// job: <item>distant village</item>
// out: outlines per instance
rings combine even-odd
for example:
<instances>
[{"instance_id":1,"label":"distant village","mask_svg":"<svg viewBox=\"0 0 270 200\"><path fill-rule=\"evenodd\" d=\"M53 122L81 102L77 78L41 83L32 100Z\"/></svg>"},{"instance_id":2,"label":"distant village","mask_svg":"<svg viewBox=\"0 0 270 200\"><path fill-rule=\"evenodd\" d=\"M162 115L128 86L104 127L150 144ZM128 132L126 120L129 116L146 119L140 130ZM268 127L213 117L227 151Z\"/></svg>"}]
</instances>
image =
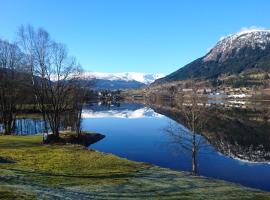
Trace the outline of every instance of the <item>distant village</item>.
<instances>
[{"instance_id":1,"label":"distant village","mask_svg":"<svg viewBox=\"0 0 270 200\"><path fill-rule=\"evenodd\" d=\"M96 91L96 95L99 101L110 103L127 100L128 101L152 102L159 101L165 101L169 102L183 100L184 98L184 105L191 96L195 94L200 100L201 105L207 107L213 105L217 105L228 108L252 108L253 104L251 101L255 101L263 99L265 101L270 101L270 88L254 87L233 87L221 85L216 87L211 86L210 84L200 83L181 82L173 82L162 84L152 85L138 89L118 90L110 91L112 90L102 90Z\"/></svg>"},{"instance_id":2,"label":"distant village","mask_svg":"<svg viewBox=\"0 0 270 200\"><path fill-rule=\"evenodd\" d=\"M248 98L252 97L255 93L253 89L244 87L239 88L225 87L223 88L201 88L197 90L197 94L205 95L206 97L211 98L218 98L216 99L222 98L220 99L229 98ZM189 88L187 89L182 89L183 92L190 92L193 90Z\"/></svg>"}]
</instances>

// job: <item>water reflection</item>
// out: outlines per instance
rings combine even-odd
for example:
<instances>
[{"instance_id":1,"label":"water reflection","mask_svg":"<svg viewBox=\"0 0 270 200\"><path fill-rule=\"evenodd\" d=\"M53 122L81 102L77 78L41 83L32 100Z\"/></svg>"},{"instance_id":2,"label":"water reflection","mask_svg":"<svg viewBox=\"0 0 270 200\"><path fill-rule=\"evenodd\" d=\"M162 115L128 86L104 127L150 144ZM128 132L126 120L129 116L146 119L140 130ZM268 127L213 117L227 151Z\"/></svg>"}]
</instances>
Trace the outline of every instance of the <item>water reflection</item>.
<instances>
[{"instance_id":1,"label":"water reflection","mask_svg":"<svg viewBox=\"0 0 270 200\"><path fill-rule=\"evenodd\" d=\"M200 117L201 121L205 121L204 126L199 133L214 147L221 153L240 160L248 162L257 162L266 163L270 161L270 122L269 111L252 109L242 109L238 108L226 109L219 107L215 108L206 109L207 115ZM152 105L152 108L157 112L173 119L184 126L189 127L188 123L185 119L185 114L174 107L163 106L159 104L160 105Z\"/></svg>"},{"instance_id":2,"label":"water reflection","mask_svg":"<svg viewBox=\"0 0 270 200\"><path fill-rule=\"evenodd\" d=\"M205 101L196 103L196 109L192 108L193 102L178 102L164 101L162 102L153 102L110 104L98 104L86 105L83 110L82 130L93 131L104 134L106 138L93 145L92 148L105 152L112 153L135 161L148 162L163 167L167 167L172 169L189 171L210 177L218 178L242 184L247 186L259 188L270 191L270 164L269 166L270 158L270 110L268 104L250 103L245 103L245 107L235 106L226 102L211 102ZM43 131L44 124L41 120L27 118L16 122L16 132L19 134L34 134ZM65 128L72 119L66 119L64 125Z\"/></svg>"},{"instance_id":3,"label":"water reflection","mask_svg":"<svg viewBox=\"0 0 270 200\"><path fill-rule=\"evenodd\" d=\"M41 133L45 133L45 123L42 119L30 118L19 118L21 119L16 119L15 124L13 129L13 133L17 135L33 135ZM4 128L2 124L0 124L0 132L1 132L5 131L3 130Z\"/></svg>"},{"instance_id":4,"label":"water reflection","mask_svg":"<svg viewBox=\"0 0 270 200\"><path fill-rule=\"evenodd\" d=\"M16 119L14 125L12 132L12 134L17 135L30 135L41 134L46 133L46 134L51 132L51 130L47 121L46 124L44 120L43 120L41 115L35 114L35 117L32 117L30 114L28 118L26 113L26 117ZM68 114L67 114L61 118L60 130L71 129L68 127L70 127L74 124L73 121L72 115ZM0 122L0 132L4 132L4 128L2 124Z\"/></svg>"},{"instance_id":5,"label":"water reflection","mask_svg":"<svg viewBox=\"0 0 270 200\"><path fill-rule=\"evenodd\" d=\"M14 133L17 135L32 135L40 133L45 133L45 122L43 120L39 119L17 119L15 122L15 128Z\"/></svg>"},{"instance_id":6,"label":"water reflection","mask_svg":"<svg viewBox=\"0 0 270 200\"><path fill-rule=\"evenodd\" d=\"M142 106L141 104L132 104L124 103L120 106L119 102L118 104L109 104L104 105L104 104L95 103L90 106L85 106L82 113L82 118L108 118L112 117L117 118L125 118L129 119L144 118L159 117L163 116L157 113L154 110L150 108Z\"/></svg>"},{"instance_id":7,"label":"water reflection","mask_svg":"<svg viewBox=\"0 0 270 200\"><path fill-rule=\"evenodd\" d=\"M191 157L191 162L192 170L191 170L193 174L197 174L198 170L197 159L199 153L201 154L206 152L204 151L208 149L209 145L210 145L205 138L191 131L185 127L175 122L171 121L170 120L164 129L164 131L168 136L170 140L171 141L167 144L170 150L176 152L180 156L183 152Z\"/></svg>"},{"instance_id":8,"label":"water reflection","mask_svg":"<svg viewBox=\"0 0 270 200\"><path fill-rule=\"evenodd\" d=\"M185 110L190 103L178 103L166 101L161 103L145 102L142 104L135 103L106 107L96 104L90 113L94 112L97 117L101 113L103 117L96 118L92 115L88 119L86 115L83 121L83 129L97 131L105 134L106 138L98 143L93 145L92 148L106 152L115 154L132 160L152 163L164 167L168 167L173 169L190 171L201 175L218 178L234 182L240 183L247 186L260 188L270 191L270 165L266 164L270 161L269 155L270 149L270 124L267 106L256 106L249 104L248 108L235 107L228 104L211 104L209 107L209 101L198 103L197 113L192 121L192 110ZM135 118L119 117L119 113L128 112L129 114L138 110L150 110L152 114L150 118L143 114ZM103 113L115 113L109 115Z\"/></svg>"},{"instance_id":9,"label":"water reflection","mask_svg":"<svg viewBox=\"0 0 270 200\"><path fill-rule=\"evenodd\" d=\"M174 138L183 149L191 152L192 164L192 173L197 175L197 156L199 149L205 144L203 137L198 137L198 134L202 132L209 118L207 111L207 109L202 102L201 104L197 95L192 95L189 99L184 102L181 102L181 106L178 106L178 112L181 113L181 119L177 119L183 123L186 127L177 128L180 126L174 126L171 122L165 130L170 137Z\"/></svg>"}]
</instances>

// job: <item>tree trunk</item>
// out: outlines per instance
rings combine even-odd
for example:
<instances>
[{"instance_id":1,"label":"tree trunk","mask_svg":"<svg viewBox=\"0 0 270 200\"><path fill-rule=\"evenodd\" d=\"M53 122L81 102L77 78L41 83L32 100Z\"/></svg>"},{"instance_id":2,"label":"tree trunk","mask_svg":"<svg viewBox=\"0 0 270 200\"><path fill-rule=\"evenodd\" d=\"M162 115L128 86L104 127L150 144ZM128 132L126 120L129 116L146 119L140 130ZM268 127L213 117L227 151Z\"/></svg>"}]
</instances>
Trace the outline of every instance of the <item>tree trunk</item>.
<instances>
[{"instance_id":1,"label":"tree trunk","mask_svg":"<svg viewBox=\"0 0 270 200\"><path fill-rule=\"evenodd\" d=\"M76 122L76 133L78 139L81 133L81 122L82 108L79 108L78 111Z\"/></svg>"},{"instance_id":2,"label":"tree trunk","mask_svg":"<svg viewBox=\"0 0 270 200\"><path fill-rule=\"evenodd\" d=\"M3 133L6 135L11 135L13 127L13 119L14 121L12 114L8 114L10 115L7 117L9 119L5 119L3 123L5 132Z\"/></svg>"},{"instance_id":3,"label":"tree trunk","mask_svg":"<svg viewBox=\"0 0 270 200\"><path fill-rule=\"evenodd\" d=\"M197 173L197 169L196 154L196 144L195 137L195 133L193 133L192 148L192 174L196 175Z\"/></svg>"},{"instance_id":4,"label":"tree trunk","mask_svg":"<svg viewBox=\"0 0 270 200\"><path fill-rule=\"evenodd\" d=\"M53 133L57 141L60 137L59 130L59 127L57 123L55 123L55 127Z\"/></svg>"},{"instance_id":5,"label":"tree trunk","mask_svg":"<svg viewBox=\"0 0 270 200\"><path fill-rule=\"evenodd\" d=\"M6 122L5 124L4 122L4 130L5 130L4 134L7 135L11 135L12 131L12 128L10 123Z\"/></svg>"}]
</instances>

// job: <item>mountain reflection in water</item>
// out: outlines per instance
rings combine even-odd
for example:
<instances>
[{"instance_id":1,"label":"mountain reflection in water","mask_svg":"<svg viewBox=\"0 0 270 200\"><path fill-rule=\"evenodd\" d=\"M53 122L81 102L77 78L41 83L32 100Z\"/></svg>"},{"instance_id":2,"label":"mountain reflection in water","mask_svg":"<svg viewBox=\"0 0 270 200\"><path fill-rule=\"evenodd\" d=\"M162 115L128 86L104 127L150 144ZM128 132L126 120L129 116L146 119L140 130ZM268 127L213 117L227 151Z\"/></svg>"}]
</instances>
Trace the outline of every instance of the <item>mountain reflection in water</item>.
<instances>
[{"instance_id":1,"label":"mountain reflection in water","mask_svg":"<svg viewBox=\"0 0 270 200\"><path fill-rule=\"evenodd\" d=\"M200 134L213 146L221 153L244 161L255 162L270 162L270 125L268 112L264 110L254 110L234 108L227 109L221 108L210 108L208 114L209 119L206 122L204 128ZM152 105L152 107L155 111L168 117L185 126L185 123L183 119L183 114L173 107L165 107Z\"/></svg>"},{"instance_id":2,"label":"mountain reflection in water","mask_svg":"<svg viewBox=\"0 0 270 200\"><path fill-rule=\"evenodd\" d=\"M105 134L106 138L98 143L94 144L92 148L106 152L115 154L132 160L146 162L173 169L179 170L192 171L192 138L184 117L180 111L179 106L166 102L160 103L147 103L143 104L137 103L127 103L106 106L95 104L89 107L85 107L82 128L86 130L93 130ZM267 106L246 104L245 109L227 102L222 104L218 103L210 104L207 102L203 105L206 109L207 119L202 130L196 136L196 165L198 174L222 179L243 184L247 186L259 188L270 191L270 153L270 129L269 114ZM174 127L175 132L173 135L168 133L168 126Z\"/></svg>"},{"instance_id":3,"label":"mountain reflection in water","mask_svg":"<svg viewBox=\"0 0 270 200\"><path fill-rule=\"evenodd\" d=\"M106 135L104 139L92 145L91 148L110 153L136 161L145 162L168 168L193 172L204 176L217 178L242 184L248 186L270 191L270 156L270 119L269 104L261 103L240 102L236 101L232 102L219 101L208 101L198 103L198 110L205 109L201 112L197 126L191 126L190 127L189 115L182 106L187 106L191 103L165 101L157 102L102 104L95 103L91 105L86 105L83 109L82 130L93 131ZM22 135L36 134L44 131L44 122L40 119L23 118L16 121L15 133ZM69 125L68 119L62 121ZM195 135L191 132L192 127L194 128ZM67 127L64 123L62 127Z\"/></svg>"},{"instance_id":4,"label":"mountain reflection in water","mask_svg":"<svg viewBox=\"0 0 270 200\"><path fill-rule=\"evenodd\" d=\"M136 118L140 118L155 117L159 117L163 116L157 113L153 111L155 110L145 107L139 107L135 106L132 108L128 108L127 105L119 106L111 105L109 108L107 107L108 109L101 109L99 108L103 106L94 106L89 109L87 109L85 108L82 113L82 118L107 118L111 117L118 118L131 118L129 119Z\"/></svg>"}]
</instances>

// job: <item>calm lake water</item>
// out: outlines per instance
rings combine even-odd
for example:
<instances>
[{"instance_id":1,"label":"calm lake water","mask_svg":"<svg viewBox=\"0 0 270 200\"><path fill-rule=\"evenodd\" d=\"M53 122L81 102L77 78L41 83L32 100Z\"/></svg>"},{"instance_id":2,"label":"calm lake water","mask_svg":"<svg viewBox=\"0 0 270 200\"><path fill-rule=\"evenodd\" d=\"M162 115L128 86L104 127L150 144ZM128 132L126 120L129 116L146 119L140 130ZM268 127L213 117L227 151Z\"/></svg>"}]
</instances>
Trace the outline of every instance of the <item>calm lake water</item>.
<instances>
[{"instance_id":1,"label":"calm lake water","mask_svg":"<svg viewBox=\"0 0 270 200\"><path fill-rule=\"evenodd\" d=\"M83 109L82 130L94 131L105 135L105 138L89 147L101 151L114 154L135 161L145 162L175 170L188 171L192 171L191 140L191 135L182 122L182 113L170 106L152 106L148 107L141 104L131 103L123 103L111 105L94 104ZM209 102L209 104L219 104L227 108L217 112L211 111L212 117L208 122L205 131L199 135L196 135L196 142L198 146L196 157L198 174L204 176L211 177L242 184L243 185L270 191L270 127L269 110L264 110L265 106L261 106L260 109L250 108L242 102L232 102L227 106L222 102ZM16 133L23 135L35 134L43 131L44 124L41 120L35 119L21 119L16 121ZM175 130L174 134L169 130Z\"/></svg>"},{"instance_id":2,"label":"calm lake water","mask_svg":"<svg viewBox=\"0 0 270 200\"><path fill-rule=\"evenodd\" d=\"M15 128L14 133L15 131L16 135L33 135L45 132L45 124L43 120L41 119L21 118L23 119L17 119L15 124ZM4 125L0 124L0 132L3 132L3 126Z\"/></svg>"},{"instance_id":3,"label":"calm lake water","mask_svg":"<svg viewBox=\"0 0 270 200\"><path fill-rule=\"evenodd\" d=\"M96 105L84 110L82 126L84 130L95 131L103 134L107 137L97 143L92 145L91 148L105 152L114 154L131 160L145 162L164 167L176 170L191 171L191 152L187 150L165 131L170 125L178 126L182 130L184 127L170 118L162 114L157 113L151 108L138 104L131 104L125 103L120 105L113 105L109 107L100 105ZM243 140L237 136L234 138L229 137L226 142L226 136L222 136L223 140L214 142L216 143L211 145L211 141L202 136L198 136L203 142L202 148L199 149L197 155L197 166L199 175L221 179L237 183L248 186L270 191L270 164L268 164L270 156L269 151L261 148L268 148L267 144L263 147L260 143L256 149L252 152L253 147L257 145L258 142L266 140L265 143L269 142L270 133L269 129L266 138L260 138L260 136L256 139L258 132L246 131L244 127L238 126L243 130L244 134L254 134L254 136L250 136L245 140L246 144L243 144ZM229 131L233 136L234 133L239 135L239 131L234 125L230 124L231 128ZM250 140L254 142L254 144L250 144Z\"/></svg>"}]
</instances>

